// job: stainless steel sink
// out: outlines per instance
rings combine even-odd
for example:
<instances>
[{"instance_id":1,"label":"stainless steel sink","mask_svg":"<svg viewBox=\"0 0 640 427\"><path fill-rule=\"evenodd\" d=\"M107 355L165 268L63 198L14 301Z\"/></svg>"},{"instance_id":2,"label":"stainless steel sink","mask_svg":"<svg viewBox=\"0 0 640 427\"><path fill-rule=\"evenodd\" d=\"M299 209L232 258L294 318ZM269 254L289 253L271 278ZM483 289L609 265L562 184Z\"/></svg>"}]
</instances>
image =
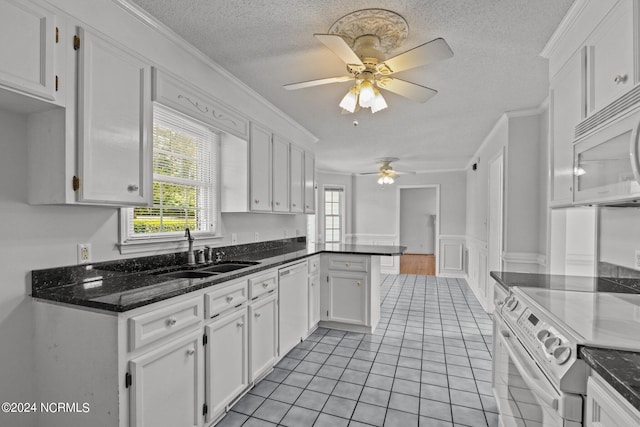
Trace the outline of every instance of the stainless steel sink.
<instances>
[{"instance_id":1,"label":"stainless steel sink","mask_svg":"<svg viewBox=\"0 0 640 427\"><path fill-rule=\"evenodd\" d=\"M220 273L225 273L245 268L258 264L254 262L227 262L229 263L224 263L201 269L199 271L207 272Z\"/></svg>"},{"instance_id":2,"label":"stainless steel sink","mask_svg":"<svg viewBox=\"0 0 640 427\"><path fill-rule=\"evenodd\" d=\"M176 271L162 274L158 275L162 277L177 278L182 278L195 279L200 278L202 279L210 277L216 274L215 272L200 271L188 270L179 270L181 271Z\"/></svg>"}]
</instances>

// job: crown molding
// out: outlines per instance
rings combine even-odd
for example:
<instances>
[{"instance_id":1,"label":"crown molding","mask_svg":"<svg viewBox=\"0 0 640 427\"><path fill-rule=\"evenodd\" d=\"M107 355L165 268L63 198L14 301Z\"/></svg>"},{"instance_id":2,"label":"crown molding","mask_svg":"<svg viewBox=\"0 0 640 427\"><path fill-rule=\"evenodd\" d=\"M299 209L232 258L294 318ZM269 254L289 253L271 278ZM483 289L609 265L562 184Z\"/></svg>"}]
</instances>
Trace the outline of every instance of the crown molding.
<instances>
[{"instance_id":1,"label":"crown molding","mask_svg":"<svg viewBox=\"0 0 640 427\"><path fill-rule=\"evenodd\" d=\"M560 39L561 41L574 25L577 19L591 0L576 0L571 6L559 24L542 50L539 55L544 58L549 59L557 49Z\"/></svg>"},{"instance_id":2,"label":"crown molding","mask_svg":"<svg viewBox=\"0 0 640 427\"><path fill-rule=\"evenodd\" d=\"M290 116L274 105L231 73L183 38L167 26L159 21L143 9L127 0L112 0L115 4L123 9L144 24L179 46L181 48L201 61L218 73L230 81L265 107L289 123L298 130L309 137L316 144L320 139L297 122Z\"/></svg>"}]
</instances>

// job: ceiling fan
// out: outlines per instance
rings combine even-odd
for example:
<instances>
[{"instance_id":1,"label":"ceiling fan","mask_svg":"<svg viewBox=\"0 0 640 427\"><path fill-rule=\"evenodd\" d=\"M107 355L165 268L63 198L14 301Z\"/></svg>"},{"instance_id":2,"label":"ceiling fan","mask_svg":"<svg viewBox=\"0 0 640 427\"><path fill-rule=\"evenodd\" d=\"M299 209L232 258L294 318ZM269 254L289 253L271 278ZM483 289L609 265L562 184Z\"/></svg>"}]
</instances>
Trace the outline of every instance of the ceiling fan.
<instances>
[{"instance_id":1,"label":"ceiling fan","mask_svg":"<svg viewBox=\"0 0 640 427\"><path fill-rule=\"evenodd\" d=\"M393 184L397 175L411 174L415 174L415 171L397 171L392 168L391 163L400 160L396 157L384 157L376 159L376 163L380 163L381 165L378 171L374 172L369 172L361 173L357 174L362 176L367 175L378 175L379 178L377 182L381 185L388 184Z\"/></svg>"},{"instance_id":2,"label":"ceiling fan","mask_svg":"<svg viewBox=\"0 0 640 427\"><path fill-rule=\"evenodd\" d=\"M346 65L348 75L327 78L283 85L286 90L293 90L333 83L356 81L339 104L345 112L353 113L361 107L368 108L374 113L388 107L378 89L384 89L423 104L438 92L428 87L393 77L393 74L452 57L454 53L443 38L437 38L393 57L387 58L388 52L400 46L408 37L408 25L404 18L394 12L382 9L364 9L346 15L335 22L329 30L329 34L314 34L315 38L337 55Z\"/></svg>"}]
</instances>

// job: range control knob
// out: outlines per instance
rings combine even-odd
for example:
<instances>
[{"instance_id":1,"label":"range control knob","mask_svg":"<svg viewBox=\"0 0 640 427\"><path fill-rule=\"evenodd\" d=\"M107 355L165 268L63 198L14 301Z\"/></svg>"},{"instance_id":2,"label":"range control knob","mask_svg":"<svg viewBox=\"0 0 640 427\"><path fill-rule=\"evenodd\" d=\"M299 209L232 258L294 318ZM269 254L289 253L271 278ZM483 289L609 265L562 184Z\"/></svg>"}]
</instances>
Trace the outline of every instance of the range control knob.
<instances>
[{"instance_id":1,"label":"range control knob","mask_svg":"<svg viewBox=\"0 0 640 427\"><path fill-rule=\"evenodd\" d=\"M572 352L570 347L562 345L558 346L553 352L553 356L556 361L559 365L561 365L567 362L571 356Z\"/></svg>"},{"instance_id":2,"label":"range control knob","mask_svg":"<svg viewBox=\"0 0 640 427\"><path fill-rule=\"evenodd\" d=\"M537 339L541 342L544 342L551 334L551 332L550 331L546 329L541 329L536 335Z\"/></svg>"},{"instance_id":3,"label":"range control knob","mask_svg":"<svg viewBox=\"0 0 640 427\"><path fill-rule=\"evenodd\" d=\"M549 354L552 354L556 347L560 346L561 344L561 340L557 337L550 335L544 342L544 346L546 350Z\"/></svg>"},{"instance_id":4,"label":"range control knob","mask_svg":"<svg viewBox=\"0 0 640 427\"><path fill-rule=\"evenodd\" d=\"M510 300L506 303L506 307L509 311L513 311L517 308L518 304L518 300L514 297L512 296Z\"/></svg>"}]
</instances>

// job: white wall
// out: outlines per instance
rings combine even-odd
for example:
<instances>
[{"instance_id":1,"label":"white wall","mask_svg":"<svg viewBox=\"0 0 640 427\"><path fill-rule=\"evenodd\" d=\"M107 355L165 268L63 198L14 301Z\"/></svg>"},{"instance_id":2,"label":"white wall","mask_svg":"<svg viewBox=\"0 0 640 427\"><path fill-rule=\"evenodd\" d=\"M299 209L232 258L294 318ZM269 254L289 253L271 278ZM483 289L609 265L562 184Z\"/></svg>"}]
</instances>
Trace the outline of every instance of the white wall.
<instances>
[{"instance_id":1,"label":"white wall","mask_svg":"<svg viewBox=\"0 0 640 427\"><path fill-rule=\"evenodd\" d=\"M418 254L435 254L435 218L437 206L436 205L436 188L400 188L400 244L407 247L407 253Z\"/></svg>"}]
</instances>

